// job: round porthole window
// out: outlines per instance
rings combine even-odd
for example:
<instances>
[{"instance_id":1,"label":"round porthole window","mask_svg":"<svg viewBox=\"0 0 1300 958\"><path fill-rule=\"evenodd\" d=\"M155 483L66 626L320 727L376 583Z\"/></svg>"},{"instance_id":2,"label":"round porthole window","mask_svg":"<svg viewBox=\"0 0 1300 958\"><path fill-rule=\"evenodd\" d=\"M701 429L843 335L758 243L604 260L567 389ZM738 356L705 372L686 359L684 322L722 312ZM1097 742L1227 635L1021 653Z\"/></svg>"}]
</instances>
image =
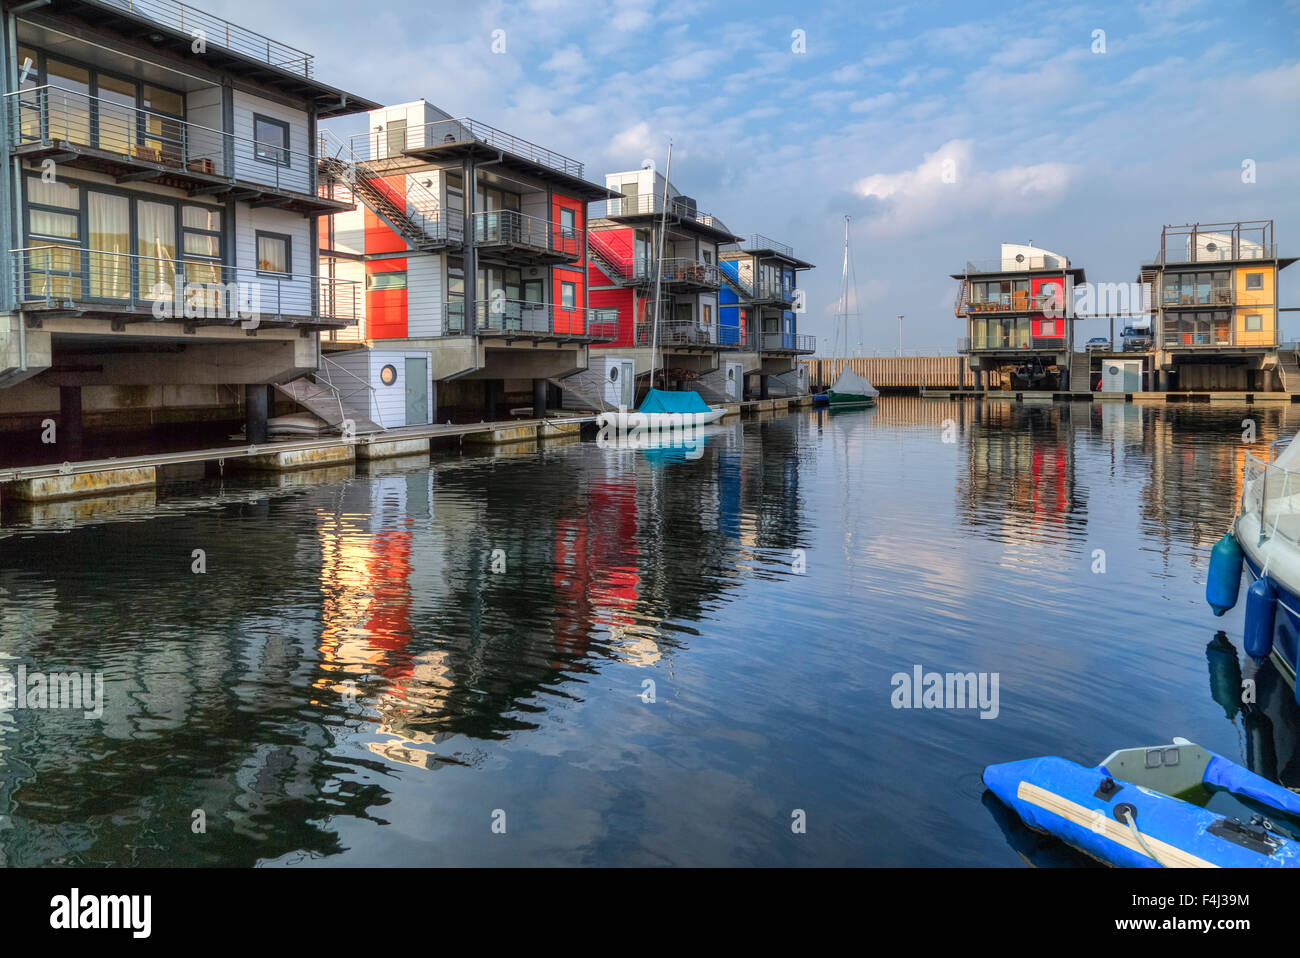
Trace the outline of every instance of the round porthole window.
<instances>
[{"instance_id":1,"label":"round porthole window","mask_svg":"<svg viewBox=\"0 0 1300 958\"><path fill-rule=\"evenodd\" d=\"M394 385L397 379L397 371L394 365L388 364L381 369L380 378L383 385L390 386Z\"/></svg>"},{"instance_id":2,"label":"round porthole window","mask_svg":"<svg viewBox=\"0 0 1300 958\"><path fill-rule=\"evenodd\" d=\"M735 381L735 372L734 368L728 370L727 377L729 381Z\"/></svg>"},{"instance_id":3,"label":"round porthole window","mask_svg":"<svg viewBox=\"0 0 1300 958\"><path fill-rule=\"evenodd\" d=\"M609 378L611 382L616 382L618 378L619 373L618 366L610 367Z\"/></svg>"}]
</instances>

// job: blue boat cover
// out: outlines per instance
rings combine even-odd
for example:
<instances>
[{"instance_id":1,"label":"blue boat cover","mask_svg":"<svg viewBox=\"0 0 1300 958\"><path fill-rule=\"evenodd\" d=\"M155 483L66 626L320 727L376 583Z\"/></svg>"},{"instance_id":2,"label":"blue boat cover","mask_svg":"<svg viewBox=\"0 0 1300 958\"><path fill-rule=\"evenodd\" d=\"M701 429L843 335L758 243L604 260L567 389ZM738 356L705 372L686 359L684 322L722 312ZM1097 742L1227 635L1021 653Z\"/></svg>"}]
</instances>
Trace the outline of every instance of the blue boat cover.
<instances>
[{"instance_id":1,"label":"blue boat cover","mask_svg":"<svg viewBox=\"0 0 1300 958\"><path fill-rule=\"evenodd\" d=\"M710 412L710 408L699 393L692 391L666 391L651 388L637 411L647 413L675 413L686 414Z\"/></svg>"}]
</instances>

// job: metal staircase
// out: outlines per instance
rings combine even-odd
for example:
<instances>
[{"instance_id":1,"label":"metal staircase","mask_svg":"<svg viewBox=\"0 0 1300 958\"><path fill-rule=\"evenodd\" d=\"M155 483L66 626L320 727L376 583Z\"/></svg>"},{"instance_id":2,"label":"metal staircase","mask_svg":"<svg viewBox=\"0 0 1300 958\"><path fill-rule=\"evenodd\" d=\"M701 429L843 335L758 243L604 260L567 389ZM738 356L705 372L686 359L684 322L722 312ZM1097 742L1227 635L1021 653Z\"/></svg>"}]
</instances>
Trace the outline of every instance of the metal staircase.
<instances>
[{"instance_id":1,"label":"metal staircase","mask_svg":"<svg viewBox=\"0 0 1300 958\"><path fill-rule=\"evenodd\" d=\"M1284 391L1291 394L1300 393L1300 363L1297 359L1297 354L1295 350L1279 349L1277 355L1277 366Z\"/></svg>"},{"instance_id":2,"label":"metal staircase","mask_svg":"<svg viewBox=\"0 0 1300 958\"><path fill-rule=\"evenodd\" d=\"M413 249L428 251L443 248L460 240L461 230L444 220L438 197L406 176L406 196L388 186L380 175L365 162L356 157L351 148L328 131L322 131L319 167L322 174L342 185L356 198L366 205Z\"/></svg>"},{"instance_id":3,"label":"metal staircase","mask_svg":"<svg viewBox=\"0 0 1300 958\"><path fill-rule=\"evenodd\" d=\"M753 288L741 279L733 264L724 260L718 263L717 275L724 285L739 296L748 299L752 299L754 294Z\"/></svg>"},{"instance_id":4,"label":"metal staircase","mask_svg":"<svg viewBox=\"0 0 1300 958\"><path fill-rule=\"evenodd\" d=\"M588 236L588 256L616 286L627 287L646 281L647 277L637 275L632 259L617 251L604 240L597 231L589 231Z\"/></svg>"},{"instance_id":5,"label":"metal staircase","mask_svg":"<svg viewBox=\"0 0 1300 958\"><path fill-rule=\"evenodd\" d=\"M551 378L547 381L557 386L565 393L581 402L583 406L597 412L616 411L617 407L594 394L591 389L576 381L578 377L574 376L567 379Z\"/></svg>"},{"instance_id":6,"label":"metal staircase","mask_svg":"<svg viewBox=\"0 0 1300 958\"><path fill-rule=\"evenodd\" d=\"M358 394L365 395L365 406L370 406L368 392L374 392L371 386L325 357L315 380L304 376L285 384L273 384L276 391L291 399L341 433L345 432L344 422L351 421L353 434L384 432L384 427L368 418L366 414L358 410L353 401ZM334 380L346 383L347 376L357 380L360 386L351 386L345 391Z\"/></svg>"},{"instance_id":7,"label":"metal staircase","mask_svg":"<svg viewBox=\"0 0 1300 958\"><path fill-rule=\"evenodd\" d=\"M969 281L963 280L960 287L954 310L956 316L960 317L966 314L969 299L970 285Z\"/></svg>"},{"instance_id":8,"label":"metal staircase","mask_svg":"<svg viewBox=\"0 0 1300 958\"><path fill-rule=\"evenodd\" d=\"M1086 352L1074 352L1070 354L1069 369L1069 391L1074 392L1080 392L1091 391L1091 356Z\"/></svg>"}]
</instances>

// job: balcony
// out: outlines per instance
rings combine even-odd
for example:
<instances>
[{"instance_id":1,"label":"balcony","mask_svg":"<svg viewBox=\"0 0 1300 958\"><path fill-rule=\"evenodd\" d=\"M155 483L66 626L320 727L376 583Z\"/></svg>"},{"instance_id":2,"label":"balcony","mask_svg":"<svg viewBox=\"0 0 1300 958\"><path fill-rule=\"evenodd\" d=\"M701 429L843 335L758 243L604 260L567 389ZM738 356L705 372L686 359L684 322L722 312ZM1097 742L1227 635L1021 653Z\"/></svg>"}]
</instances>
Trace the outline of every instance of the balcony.
<instances>
[{"instance_id":1,"label":"balcony","mask_svg":"<svg viewBox=\"0 0 1300 958\"><path fill-rule=\"evenodd\" d=\"M768 352L803 353L810 354L816 352L816 337L811 335L800 335L788 333L763 333L761 339L761 351Z\"/></svg>"},{"instance_id":2,"label":"balcony","mask_svg":"<svg viewBox=\"0 0 1300 958\"><path fill-rule=\"evenodd\" d=\"M1068 257L1046 254L1039 256L1023 256L1020 260L1010 259L996 259L976 261L967 261L963 270L958 274L1011 273L1017 273L1044 270L1061 270L1069 268Z\"/></svg>"},{"instance_id":3,"label":"balcony","mask_svg":"<svg viewBox=\"0 0 1300 958\"><path fill-rule=\"evenodd\" d=\"M762 234L751 234L741 242L727 244L727 248L746 252L769 251L787 258L794 258L793 249L788 245L780 243Z\"/></svg>"},{"instance_id":4,"label":"balcony","mask_svg":"<svg viewBox=\"0 0 1300 958\"><path fill-rule=\"evenodd\" d=\"M66 246L50 245L10 251L18 307L30 313L52 312L108 317L119 330L127 323L175 320L190 326L227 326L256 319L260 327L289 326L341 327L355 323L364 313L364 293L357 281L299 273L275 275L213 261L168 259Z\"/></svg>"},{"instance_id":5,"label":"balcony","mask_svg":"<svg viewBox=\"0 0 1300 958\"><path fill-rule=\"evenodd\" d=\"M575 262L582 258L584 242L584 230L573 227L565 227L547 220L511 210L501 210L472 214L474 244L480 249L494 249L518 258L540 263L558 263Z\"/></svg>"},{"instance_id":6,"label":"balcony","mask_svg":"<svg viewBox=\"0 0 1300 958\"><path fill-rule=\"evenodd\" d=\"M464 301L454 301L444 304L442 331L443 336L462 336L471 335L501 337L508 339L559 339L569 341L611 341L617 337L617 310L576 308L555 304L509 299L476 300L472 308L473 322L469 324Z\"/></svg>"},{"instance_id":7,"label":"balcony","mask_svg":"<svg viewBox=\"0 0 1300 958\"><path fill-rule=\"evenodd\" d=\"M1162 229L1160 249L1152 260L1153 265L1165 265L1277 259L1277 249L1274 243L1273 220L1261 220L1179 226L1167 226Z\"/></svg>"},{"instance_id":8,"label":"balcony","mask_svg":"<svg viewBox=\"0 0 1300 958\"><path fill-rule=\"evenodd\" d=\"M601 203L592 203L590 209L590 218L629 219L644 217L663 216L665 206L662 194L646 195L609 199ZM667 214L670 221L691 223L708 228L725 235L727 243L735 238L719 220L711 214L698 210L692 201L685 201L680 197L670 197L667 202Z\"/></svg>"},{"instance_id":9,"label":"balcony","mask_svg":"<svg viewBox=\"0 0 1300 958\"><path fill-rule=\"evenodd\" d=\"M1235 336L1234 324L1228 315L1211 321L1185 322L1181 323L1171 322L1167 317L1162 326L1160 342L1164 349L1232 347L1238 345Z\"/></svg>"},{"instance_id":10,"label":"balcony","mask_svg":"<svg viewBox=\"0 0 1300 958\"><path fill-rule=\"evenodd\" d=\"M282 207L309 214L351 210L351 205L319 196L316 155L256 141L172 117L48 85L6 94L5 111L13 154L32 160L51 158L63 165L105 173L122 181L145 181L204 195L234 194L234 198L256 202L272 197L286 200Z\"/></svg>"},{"instance_id":11,"label":"balcony","mask_svg":"<svg viewBox=\"0 0 1300 958\"><path fill-rule=\"evenodd\" d=\"M955 316L962 317L978 314L1017 313L1059 313L1062 309L1060 298L1050 293L1041 293L1033 297L1026 291L1017 291L1000 295L997 299L963 302L960 298L955 308Z\"/></svg>"},{"instance_id":12,"label":"balcony","mask_svg":"<svg viewBox=\"0 0 1300 958\"><path fill-rule=\"evenodd\" d=\"M243 57L309 79L314 75L314 60L312 56L295 48L176 0L94 0L91 6L117 11L161 25L185 36L186 46L192 44L194 32L201 30L206 43L220 46Z\"/></svg>"},{"instance_id":13,"label":"balcony","mask_svg":"<svg viewBox=\"0 0 1300 958\"><path fill-rule=\"evenodd\" d=\"M778 281L772 282L761 281L753 287L750 301L756 305L788 305L794 302L795 291L792 287L788 287Z\"/></svg>"},{"instance_id":14,"label":"balcony","mask_svg":"<svg viewBox=\"0 0 1300 958\"><path fill-rule=\"evenodd\" d=\"M720 330L717 324L692 321L661 321L659 325L658 345L670 347L692 347L708 349L728 348L729 344L721 342L719 334ZM636 346L652 346L654 341L653 323L639 323L636 328Z\"/></svg>"},{"instance_id":15,"label":"balcony","mask_svg":"<svg viewBox=\"0 0 1300 958\"><path fill-rule=\"evenodd\" d=\"M657 276L665 286L715 289L720 285L716 266L699 262L691 258L673 257L660 260L658 268L652 263L650 277L653 282Z\"/></svg>"}]
</instances>

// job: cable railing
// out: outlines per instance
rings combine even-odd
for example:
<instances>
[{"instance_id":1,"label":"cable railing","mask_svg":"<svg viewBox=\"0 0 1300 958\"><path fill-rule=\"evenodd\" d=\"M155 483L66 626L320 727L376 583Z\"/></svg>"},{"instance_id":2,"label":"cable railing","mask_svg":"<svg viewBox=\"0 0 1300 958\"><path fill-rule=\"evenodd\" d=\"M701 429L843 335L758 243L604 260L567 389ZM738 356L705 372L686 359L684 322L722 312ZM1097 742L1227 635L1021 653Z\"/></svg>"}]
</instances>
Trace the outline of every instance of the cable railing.
<instances>
[{"instance_id":1,"label":"cable railing","mask_svg":"<svg viewBox=\"0 0 1300 958\"><path fill-rule=\"evenodd\" d=\"M1038 270L1069 268L1069 262L1067 257L1048 254L1033 256L1018 255L1017 257L1012 257L966 262L963 272L967 274L984 273L1009 273Z\"/></svg>"},{"instance_id":2,"label":"cable railing","mask_svg":"<svg viewBox=\"0 0 1300 958\"><path fill-rule=\"evenodd\" d=\"M173 117L46 84L4 95L11 147L58 142L111 154L130 160L234 182L238 181L304 194L315 194L317 156L276 143L254 140Z\"/></svg>"},{"instance_id":3,"label":"cable railing","mask_svg":"<svg viewBox=\"0 0 1300 958\"><path fill-rule=\"evenodd\" d=\"M157 320L236 322L266 321L275 322L357 321L363 314L364 294L358 281L301 273L275 274L209 260L154 257L65 245L52 245L10 250L14 288L19 306L53 308L72 306L111 313L148 311Z\"/></svg>"},{"instance_id":4,"label":"cable railing","mask_svg":"<svg viewBox=\"0 0 1300 958\"><path fill-rule=\"evenodd\" d=\"M719 339L719 328L716 323L686 320L672 320L659 322L658 344L663 345L676 345L699 346L724 345ZM636 327L636 345L647 346L654 342L654 323L639 323Z\"/></svg>"},{"instance_id":5,"label":"cable railing","mask_svg":"<svg viewBox=\"0 0 1300 958\"><path fill-rule=\"evenodd\" d=\"M407 151L428 150L470 144L480 144L553 170L577 177L584 176L584 165L578 161L522 138L467 117L460 117L395 129L391 127L353 135L351 142L353 152L365 161L398 157Z\"/></svg>"},{"instance_id":6,"label":"cable railing","mask_svg":"<svg viewBox=\"0 0 1300 958\"><path fill-rule=\"evenodd\" d=\"M684 284L717 287L720 282L715 264L707 264L688 257L667 257L659 261L662 267L661 271L652 263L650 267L650 277L653 281L657 276L665 283Z\"/></svg>"},{"instance_id":7,"label":"cable railing","mask_svg":"<svg viewBox=\"0 0 1300 958\"><path fill-rule=\"evenodd\" d=\"M318 155L322 166L334 177L342 180L350 194L354 197L358 189L371 194L371 199L381 205L390 204L393 212L409 220L415 236L422 235L432 240L451 240L459 242L463 235L463 218L459 216L444 217L439 197L412 176L405 176L404 192L400 193L383 182L382 175L357 157L350 145L328 129L321 129L319 134ZM327 190L326 184L322 182L320 190Z\"/></svg>"},{"instance_id":8,"label":"cable railing","mask_svg":"<svg viewBox=\"0 0 1300 958\"><path fill-rule=\"evenodd\" d=\"M663 196L657 193L618 198L614 198L590 204L589 213L591 219L656 214L662 214L665 206ZM725 229L713 215L699 210L692 201L680 197L669 197L667 202L669 215L693 221L720 229Z\"/></svg>"},{"instance_id":9,"label":"cable railing","mask_svg":"<svg viewBox=\"0 0 1300 958\"><path fill-rule=\"evenodd\" d=\"M571 259L580 258L583 247L583 230L577 227L561 225L542 218L511 210L475 212L472 217L474 244L483 247L504 247L557 253Z\"/></svg>"},{"instance_id":10,"label":"cable railing","mask_svg":"<svg viewBox=\"0 0 1300 958\"><path fill-rule=\"evenodd\" d=\"M812 335L803 335L787 333L763 333L761 339L761 349L768 351L790 351L804 353L812 353L816 351L816 337Z\"/></svg>"},{"instance_id":11,"label":"cable railing","mask_svg":"<svg viewBox=\"0 0 1300 958\"><path fill-rule=\"evenodd\" d=\"M603 341L615 339L617 332L617 310L570 307L558 304L494 297L476 301L468 311L463 301L449 301L443 305L442 336L488 335L580 338Z\"/></svg>"},{"instance_id":12,"label":"cable railing","mask_svg":"<svg viewBox=\"0 0 1300 958\"><path fill-rule=\"evenodd\" d=\"M793 259L793 248L786 244L780 243L762 234L750 234L743 242L726 244L721 248L745 251L769 250Z\"/></svg>"},{"instance_id":13,"label":"cable railing","mask_svg":"<svg viewBox=\"0 0 1300 958\"><path fill-rule=\"evenodd\" d=\"M175 0L90 0L96 5L123 11L165 26L193 38L195 31L201 31L203 40L285 71L310 78L313 74L314 60L313 56L293 47L271 39L259 33Z\"/></svg>"}]
</instances>

